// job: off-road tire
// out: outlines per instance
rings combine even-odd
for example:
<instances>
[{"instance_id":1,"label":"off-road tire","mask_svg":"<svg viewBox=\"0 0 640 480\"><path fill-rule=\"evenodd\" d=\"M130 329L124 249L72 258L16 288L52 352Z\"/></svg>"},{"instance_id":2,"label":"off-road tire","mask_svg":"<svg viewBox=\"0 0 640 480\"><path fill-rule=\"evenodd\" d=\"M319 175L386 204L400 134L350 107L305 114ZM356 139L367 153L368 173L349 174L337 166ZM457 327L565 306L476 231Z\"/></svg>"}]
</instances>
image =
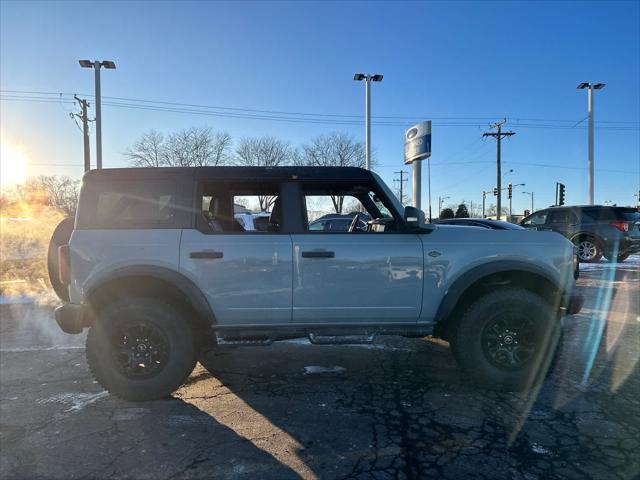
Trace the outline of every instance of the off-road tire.
<instances>
[{"instance_id":1,"label":"off-road tire","mask_svg":"<svg viewBox=\"0 0 640 480\"><path fill-rule=\"evenodd\" d=\"M602 243L599 239L592 236L581 236L574 239L573 242L578 251L578 261L585 263L595 263L601 260L603 256L603 248ZM592 254L588 254L585 252L593 252Z\"/></svg>"},{"instance_id":2,"label":"off-road tire","mask_svg":"<svg viewBox=\"0 0 640 480\"><path fill-rule=\"evenodd\" d=\"M487 388L506 391L518 391L527 390L542 382L553 363L561 334L560 322L549 303L533 292L519 288L505 288L496 290L481 297L469 306L459 320L451 344L455 358L468 378L473 382ZM529 329L534 332L535 348L529 362L520 367L506 368L497 366L484 345L486 328L504 318L520 318L529 323Z\"/></svg>"},{"instance_id":3,"label":"off-road tire","mask_svg":"<svg viewBox=\"0 0 640 480\"><path fill-rule=\"evenodd\" d=\"M161 300L138 297L125 297L115 301L99 311L96 320L89 330L86 342L86 355L90 370L99 384L113 395L129 401L142 401L162 399L168 396L184 383L195 366L197 354L196 344L192 329L181 311L172 305ZM134 378L125 374L115 355L117 339L122 335L119 333L141 322L160 333L166 342L168 353L166 363L152 377Z\"/></svg>"},{"instance_id":4,"label":"off-road tire","mask_svg":"<svg viewBox=\"0 0 640 480\"><path fill-rule=\"evenodd\" d=\"M58 249L60 246L68 244L71 235L74 229L75 218L71 217L67 217L60 221L54 230L48 246L47 264L49 279L53 289L56 294L63 302L70 302L68 287L60 282L59 276Z\"/></svg>"}]
</instances>

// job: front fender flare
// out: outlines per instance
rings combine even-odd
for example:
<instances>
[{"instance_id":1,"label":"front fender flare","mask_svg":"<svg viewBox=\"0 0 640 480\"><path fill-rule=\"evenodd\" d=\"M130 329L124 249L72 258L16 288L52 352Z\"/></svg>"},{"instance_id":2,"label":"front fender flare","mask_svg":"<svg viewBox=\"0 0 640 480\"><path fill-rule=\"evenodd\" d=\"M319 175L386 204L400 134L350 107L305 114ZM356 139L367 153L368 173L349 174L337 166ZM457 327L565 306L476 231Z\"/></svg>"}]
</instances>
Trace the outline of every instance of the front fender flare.
<instances>
[{"instance_id":1,"label":"front fender flare","mask_svg":"<svg viewBox=\"0 0 640 480\"><path fill-rule=\"evenodd\" d=\"M481 279L497 273L517 271L537 275L548 281L557 288L560 293L564 293L564 289L560 285L554 275L546 269L535 264L513 260L506 260L492 262L477 266L470 269L458 276L447 290L436 314L435 322L438 323L448 318L454 310L459 301L467 290L470 287Z\"/></svg>"}]
</instances>

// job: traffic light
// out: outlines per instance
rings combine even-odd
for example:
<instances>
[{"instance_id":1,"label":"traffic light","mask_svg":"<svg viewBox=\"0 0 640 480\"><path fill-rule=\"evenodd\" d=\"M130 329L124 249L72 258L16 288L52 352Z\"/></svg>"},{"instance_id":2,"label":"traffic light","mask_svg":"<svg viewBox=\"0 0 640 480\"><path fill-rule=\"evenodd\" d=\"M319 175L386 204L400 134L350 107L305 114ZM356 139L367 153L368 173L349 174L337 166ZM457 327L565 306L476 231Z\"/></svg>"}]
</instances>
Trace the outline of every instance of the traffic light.
<instances>
[{"instance_id":1,"label":"traffic light","mask_svg":"<svg viewBox=\"0 0 640 480\"><path fill-rule=\"evenodd\" d=\"M510 182L508 185L507 191L508 189L508 199L511 199L512 197L513 186Z\"/></svg>"},{"instance_id":2,"label":"traffic light","mask_svg":"<svg viewBox=\"0 0 640 480\"><path fill-rule=\"evenodd\" d=\"M559 182L558 187L558 205L564 205L565 203L565 185Z\"/></svg>"},{"instance_id":3,"label":"traffic light","mask_svg":"<svg viewBox=\"0 0 640 480\"><path fill-rule=\"evenodd\" d=\"M525 217L529 216L531 212L529 211L531 210L525 209L524 212L524 217Z\"/></svg>"},{"instance_id":4,"label":"traffic light","mask_svg":"<svg viewBox=\"0 0 640 480\"><path fill-rule=\"evenodd\" d=\"M498 196L498 191L497 187L494 187L493 191L493 195L496 196Z\"/></svg>"}]
</instances>

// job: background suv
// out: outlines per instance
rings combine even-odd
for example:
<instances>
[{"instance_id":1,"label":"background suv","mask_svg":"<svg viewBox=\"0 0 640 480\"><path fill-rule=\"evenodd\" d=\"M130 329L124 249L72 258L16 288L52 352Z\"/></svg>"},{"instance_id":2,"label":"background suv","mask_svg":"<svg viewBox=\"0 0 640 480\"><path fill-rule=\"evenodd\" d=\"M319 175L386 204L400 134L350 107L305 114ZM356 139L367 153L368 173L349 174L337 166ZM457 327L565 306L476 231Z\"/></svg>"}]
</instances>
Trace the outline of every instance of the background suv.
<instances>
[{"instance_id":1,"label":"background suv","mask_svg":"<svg viewBox=\"0 0 640 480\"><path fill-rule=\"evenodd\" d=\"M526 228L558 232L573 242L576 246L579 260L583 262L598 262L604 255L608 260L622 262L631 254L640 252L640 214L637 209L629 207L605 206L560 206L538 211L525 218L520 224Z\"/></svg>"}]
</instances>

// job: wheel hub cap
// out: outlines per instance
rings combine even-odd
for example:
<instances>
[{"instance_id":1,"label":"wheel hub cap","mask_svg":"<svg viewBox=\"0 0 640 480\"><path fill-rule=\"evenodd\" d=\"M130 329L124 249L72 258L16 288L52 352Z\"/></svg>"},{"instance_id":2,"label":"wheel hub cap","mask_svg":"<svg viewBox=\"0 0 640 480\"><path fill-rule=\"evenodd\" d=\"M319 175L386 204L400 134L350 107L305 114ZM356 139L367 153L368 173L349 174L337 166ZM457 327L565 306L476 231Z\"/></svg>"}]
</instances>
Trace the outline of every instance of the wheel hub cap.
<instances>
[{"instance_id":1,"label":"wheel hub cap","mask_svg":"<svg viewBox=\"0 0 640 480\"><path fill-rule=\"evenodd\" d=\"M169 358L169 343L163 332L150 322L139 322L122 327L113 339L113 351L117 366L122 374L128 377L138 378L153 376L163 369Z\"/></svg>"},{"instance_id":2,"label":"wheel hub cap","mask_svg":"<svg viewBox=\"0 0 640 480\"><path fill-rule=\"evenodd\" d=\"M593 259L596 255L597 251L596 246L591 242L585 241L578 244L578 254L581 259L586 260Z\"/></svg>"},{"instance_id":3,"label":"wheel hub cap","mask_svg":"<svg viewBox=\"0 0 640 480\"><path fill-rule=\"evenodd\" d=\"M532 361L536 350L537 337L533 322L527 318L520 315L511 314L509 315L497 316L490 320L485 327L482 334L482 346L484 354L491 364L502 369L515 370L522 368Z\"/></svg>"}]
</instances>

